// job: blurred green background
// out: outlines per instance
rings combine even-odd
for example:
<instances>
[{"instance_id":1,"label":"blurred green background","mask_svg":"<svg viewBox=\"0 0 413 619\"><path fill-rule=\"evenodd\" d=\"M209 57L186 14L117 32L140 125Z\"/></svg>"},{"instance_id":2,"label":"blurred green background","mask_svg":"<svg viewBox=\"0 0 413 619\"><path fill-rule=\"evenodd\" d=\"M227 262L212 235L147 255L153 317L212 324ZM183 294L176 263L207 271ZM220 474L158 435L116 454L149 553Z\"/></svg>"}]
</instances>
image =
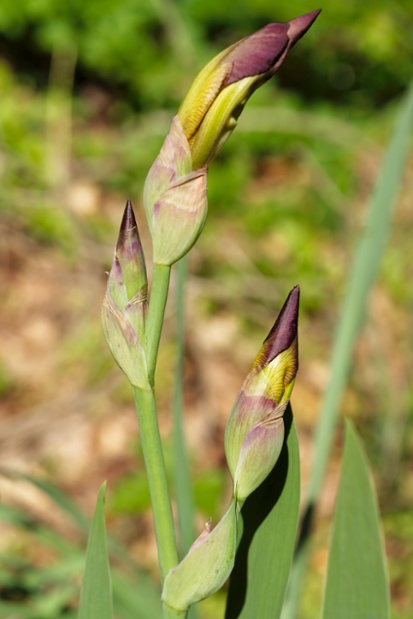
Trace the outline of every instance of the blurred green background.
<instances>
[{"instance_id":1,"label":"blurred green background","mask_svg":"<svg viewBox=\"0 0 413 619\"><path fill-rule=\"evenodd\" d=\"M217 52L271 21L284 21L320 7L303 1L241 0L235 4L229 0L97 0L61 2L54 0L2 0L0 7L0 278L0 466L51 481L90 515L99 484L108 478L108 526L146 570L156 574L156 556L148 496L130 390L108 353L100 330L99 313L121 214L128 196L133 200L150 268L150 246L141 200L144 178L162 143L172 117L197 71ZM300 372L292 398L302 453L303 496L312 456L312 436L328 376L332 341L355 243L363 228L365 210L402 96L413 78L413 10L411 0L327 3L313 27L292 51L277 76L251 97L236 131L209 172L209 215L203 234L191 253L187 300L188 326L185 376L187 433L200 527L211 516L216 522L230 490L223 452L223 433L232 402L247 370L289 290L297 283L301 285ZM413 177L410 157L379 279L372 295L341 412L352 417L361 432L375 472L387 543L395 619L413 618L413 550L412 385ZM0 617L72 617L81 571L84 539L51 500L29 482L0 479ZM318 617L327 554L328 528L338 479L341 438L340 431L319 508L311 569L303 600L302 619ZM166 460L171 453L169 403L174 362L173 281L158 372L161 429L166 441ZM219 594L203 605L204 618L222 616L223 596Z\"/></svg>"}]
</instances>

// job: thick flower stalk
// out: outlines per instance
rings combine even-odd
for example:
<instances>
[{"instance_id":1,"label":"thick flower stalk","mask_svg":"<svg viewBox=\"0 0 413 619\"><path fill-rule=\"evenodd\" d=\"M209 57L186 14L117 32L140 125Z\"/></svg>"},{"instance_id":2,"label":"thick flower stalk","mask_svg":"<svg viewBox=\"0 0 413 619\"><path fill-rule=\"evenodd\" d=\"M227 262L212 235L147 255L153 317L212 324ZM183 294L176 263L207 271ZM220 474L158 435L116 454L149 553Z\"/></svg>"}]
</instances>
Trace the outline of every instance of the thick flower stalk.
<instances>
[{"instance_id":1,"label":"thick flower stalk","mask_svg":"<svg viewBox=\"0 0 413 619\"><path fill-rule=\"evenodd\" d=\"M298 344L297 331L299 300L299 289L297 285L290 293L274 325L266 339L237 397L227 424L225 438L225 448L227 461L234 483L234 495L240 504L263 482L274 466L280 454L284 439L284 428L283 415L288 404L298 367Z\"/></svg>"},{"instance_id":2,"label":"thick flower stalk","mask_svg":"<svg viewBox=\"0 0 413 619\"><path fill-rule=\"evenodd\" d=\"M106 294L103 302L101 315L103 330L108 346L119 366L124 372L132 385L144 389L149 388L143 342L147 309L147 279L145 261L137 226L131 203L128 201L124 212L107 286Z\"/></svg>"}]
</instances>

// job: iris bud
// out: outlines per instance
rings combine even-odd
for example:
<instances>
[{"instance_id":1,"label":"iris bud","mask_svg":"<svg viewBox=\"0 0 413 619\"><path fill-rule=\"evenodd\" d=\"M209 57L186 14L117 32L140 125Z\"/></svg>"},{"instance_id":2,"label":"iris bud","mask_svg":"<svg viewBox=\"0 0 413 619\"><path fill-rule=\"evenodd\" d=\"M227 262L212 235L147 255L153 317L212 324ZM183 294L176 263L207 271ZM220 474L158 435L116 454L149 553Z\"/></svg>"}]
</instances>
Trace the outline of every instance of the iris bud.
<instances>
[{"instance_id":1,"label":"iris bud","mask_svg":"<svg viewBox=\"0 0 413 619\"><path fill-rule=\"evenodd\" d=\"M243 503L248 496L263 482L274 466L280 454L284 439L284 428L283 415L288 404L298 367L298 349L297 332L299 297L299 289L297 285L290 293L274 325L266 339L237 397L227 424L225 436L225 448L228 465L234 482L234 493L239 503Z\"/></svg>"}]
</instances>

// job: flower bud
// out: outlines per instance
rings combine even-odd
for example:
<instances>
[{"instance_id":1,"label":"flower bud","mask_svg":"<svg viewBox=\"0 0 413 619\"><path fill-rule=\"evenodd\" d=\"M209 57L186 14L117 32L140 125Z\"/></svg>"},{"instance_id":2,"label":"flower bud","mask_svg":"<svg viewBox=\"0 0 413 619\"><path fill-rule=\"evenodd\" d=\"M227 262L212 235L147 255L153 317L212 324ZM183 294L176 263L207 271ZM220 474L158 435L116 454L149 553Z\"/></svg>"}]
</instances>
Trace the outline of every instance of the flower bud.
<instances>
[{"instance_id":1,"label":"flower bud","mask_svg":"<svg viewBox=\"0 0 413 619\"><path fill-rule=\"evenodd\" d=\"M191 547L188 553L180 563L167 574L164 584L162 595L162 600L164 604L178 611L186 611L193 604L211 595L221 588L229 576L233 568L236 550L237 530L237 509L236 502L232 501L226 513L213 530L210 529L210 523L206 524L203 532Z\"/></svg>"},{"instance_id":2,"label":"flower bud","mask_svg":"<svg viewBox=\"0 0 413 619\"><path fill-rule=\"evenodd\" d=\"M279 456L284 440L284 428L283 415L288 404L298 367L298 353L297 330L299 298L299 288L297 285L290 293L274 325L266 339L237 397L227 424L225 438L225 448L228 465L234 481L234 494L240 504L263 482L274 466Z\"/></svg>"},{"instance_id":3,"label":"flower bud","mask_svg":"<svg viewBox=\"0 0 413 619\"><path fill-rule=\"evenodd\" d=\"M145 355L142 345L147 309L147 282L146 269L143 251L131 202L128 200L124 213L107 286L106 294L103 302L101 315L102 325L106 341L117 363L127 376L132 385L145 389L149 388Z\"/></svg>"},{"instance_id":4,"label":"flower bud","mask_svg":"<svg viewBox=\"0 0 413 619\"><path fill-rule=\"evenodd\" d=\"M278 70L291 48L307 31L320 13L319 9L285 23L272 23L251 35L246 37L220 53L203 68L194 81L178 112L184 132L190 144L194 170L209 163L216 155L237 124L237 120L246 102L253 92L273 75Z\"/></svg>"},{"instance_id":5,"label":"flower bud","mask_svg":"<svg viewBox=\"0 0 413 619\"><path fill-rule=\"evenodd\" d=\"M153 245L153 260L155 264L171 265L178 260L190 250L201 232L204 224L207 212L207 170L205 166L193 172L191 154L188 142L183 132L179 117L175 116L160 153L149 171L145 184L144 195L144 201L148 224L151 232Z\"/></svg>"}]
</instances>

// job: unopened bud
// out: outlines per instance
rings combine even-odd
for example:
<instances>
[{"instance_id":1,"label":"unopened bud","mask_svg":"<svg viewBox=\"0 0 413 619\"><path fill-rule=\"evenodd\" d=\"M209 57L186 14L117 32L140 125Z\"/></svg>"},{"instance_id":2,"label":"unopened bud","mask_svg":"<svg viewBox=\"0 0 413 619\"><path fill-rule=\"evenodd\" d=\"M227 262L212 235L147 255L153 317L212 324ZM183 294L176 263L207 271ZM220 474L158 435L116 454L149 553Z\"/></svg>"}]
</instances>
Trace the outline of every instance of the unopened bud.
<instances>
[{"instance_id":1,"label":"unopened bud","mask_svg":"<svg viewBox=\"0 0 413 619\"><path fill-rule=\"evenodd\" d=\"M240 504L263 482L274 466L280 454L284 438L284 428L283 415L288 404L298 367L298 351L297 332L299 297L299 289L297 285L290 293L274 325L266 339L237 397L227 424L225 438L225 448L228 465L234 481L234 493Z\"/></svg>"},{"instance_id":2,"label":"unopened bud","mask_svg":"<svg viewBox=\"0 0 413 619\"><path fill-rule=\"evenodd\" d=\"M146 360L142 344L144 334L147 309L147 280L144 256L131 203L128 201L124 212L104 300L101 313L102 325L106 341L117 363L127 376L132 385L145 389L149 387L147 375Z\"/></svg>"},{"instance_id":3,"label":"unopened bud","mask_svg":"<svg viewBox=\"0 0 413 619\"><path fill-rule=\"evenodd\" d=\"M273 76L280 67L291 48L308 30L321 11L317 10L285 23L271 23L260 30L229 47L214 58L203 68L194 81L181 106L178 113L181 120L184 132L190 144L194 170L208 163L213 159L235 127L239 116L247 100L255 90Z\"/></svg>"}]
</instances>

